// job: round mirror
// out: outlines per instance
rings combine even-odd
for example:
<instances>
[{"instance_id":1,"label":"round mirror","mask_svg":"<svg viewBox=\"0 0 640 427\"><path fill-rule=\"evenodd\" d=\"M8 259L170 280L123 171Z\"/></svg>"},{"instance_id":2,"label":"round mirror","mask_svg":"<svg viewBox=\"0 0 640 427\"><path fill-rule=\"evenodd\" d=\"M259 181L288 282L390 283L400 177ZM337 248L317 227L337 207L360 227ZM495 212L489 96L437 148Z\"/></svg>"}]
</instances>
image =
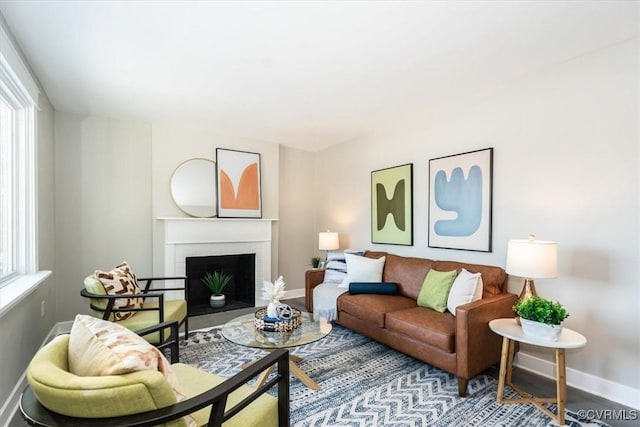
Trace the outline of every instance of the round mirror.
<instances>
[{"instance_id":1,"label":"round mirror","mask_svg":"<svg viewBox=\"0 0 640 427\"><path fill-rule=\"evenodd\" d=\"M216 214L216 172L215 163L211 160L200 158L188 160L179 165L174 172L171 179L171 194L176 205L184 212L189 215L196 217L214 217Z\"/></svg>"}]
</instances>

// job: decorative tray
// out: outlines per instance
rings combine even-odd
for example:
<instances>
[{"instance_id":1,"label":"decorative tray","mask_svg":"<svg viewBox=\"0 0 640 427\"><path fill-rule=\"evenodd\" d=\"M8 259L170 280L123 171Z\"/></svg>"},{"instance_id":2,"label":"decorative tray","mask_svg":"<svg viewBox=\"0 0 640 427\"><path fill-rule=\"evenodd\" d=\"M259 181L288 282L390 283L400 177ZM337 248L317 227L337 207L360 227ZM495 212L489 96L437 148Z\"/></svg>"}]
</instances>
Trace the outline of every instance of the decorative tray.
<instances>
[{"instance_id":1,"label":"decorative tray","mask_svg":"<svg viewBox=\"0 0 640 427\"><path fill-rule=\"evenodd\" d=\"M290 332L300 326L302 319L300 310L292 309L291 317L287 319L282 318L282 319L267 317L267 312L266 308L260 308L255 313L254 323L256 330L270 332Z\"/></svg>"}]
</instances>

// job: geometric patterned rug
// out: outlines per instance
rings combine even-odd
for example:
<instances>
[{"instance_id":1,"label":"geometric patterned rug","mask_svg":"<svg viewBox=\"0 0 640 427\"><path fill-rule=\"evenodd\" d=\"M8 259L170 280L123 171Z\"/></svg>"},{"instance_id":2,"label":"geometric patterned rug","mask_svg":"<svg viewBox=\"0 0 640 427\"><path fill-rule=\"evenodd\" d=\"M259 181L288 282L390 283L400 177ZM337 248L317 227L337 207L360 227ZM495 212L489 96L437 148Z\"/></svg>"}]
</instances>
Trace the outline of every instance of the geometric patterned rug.
<instances>
[{"instance_id":1,"label":"geometric patterned rug","mask_svg":"<svg viewBox=\"0 0 640 427\"><path fill-rule=\"evenodd\" d=\"M531 404L519 404L501 405L496 402L497 381L490 376L481 375L469 380L468 397L458 397L456 378L452 375L387 347L357 333L334 324L331 334L316 342L291 349L291 353L304 359L298 365L320 385L321 391L313 391L292 376L290 384L291 408L291 426L401 426L405 427L440 426L526 426L544 427L558 425ZM188 340L181 339L180 361L224 377L229 377L239 372L243 364L256 360L265 355L263 351L230 343L221 336L219 327L207 330L190 332ZM602 422L581 418L574 412L566 411L566 424L570 426L608 426ZM507 387L505 397L517 397L516 393ZM555 405L549 405L552 411L556 411Z\"/></svg>"}]
</instances>

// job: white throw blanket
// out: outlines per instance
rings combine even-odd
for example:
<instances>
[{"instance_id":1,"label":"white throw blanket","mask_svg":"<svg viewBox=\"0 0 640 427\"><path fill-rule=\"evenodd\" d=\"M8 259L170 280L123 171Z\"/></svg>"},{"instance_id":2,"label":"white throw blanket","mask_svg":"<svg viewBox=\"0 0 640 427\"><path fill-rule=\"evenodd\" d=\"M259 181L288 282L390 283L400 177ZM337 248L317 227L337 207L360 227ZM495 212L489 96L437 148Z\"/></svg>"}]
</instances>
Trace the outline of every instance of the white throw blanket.
<instances>
[{"instance_id":1,"label":"white throw blanket","mask_svg":"<svg viewBox=\"0 0 640 427\"><path fill-rule=\"evenodd\" d=\"M347 289L339 287L338 284L332 283L322 283L313 289L314 320L318 321L321 317L326 319L326 321L334 321L337 317L337 298L343 293L349 291Z\"/></svg>"}]
</instances>

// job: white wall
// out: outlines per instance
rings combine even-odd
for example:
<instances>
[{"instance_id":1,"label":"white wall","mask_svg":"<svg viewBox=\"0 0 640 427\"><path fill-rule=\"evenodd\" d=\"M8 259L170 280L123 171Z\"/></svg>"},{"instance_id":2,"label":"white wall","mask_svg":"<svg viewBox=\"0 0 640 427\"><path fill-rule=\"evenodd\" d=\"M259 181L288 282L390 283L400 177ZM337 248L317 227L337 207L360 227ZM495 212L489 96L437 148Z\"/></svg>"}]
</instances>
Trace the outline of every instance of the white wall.
<instances>
[{"instance_id":1,"label":"white wall","mask_svg":"<svg viewBox=\"0 0 640 427\"><path fill-rule=\"evenodd\" d=\"M315 191L313 175L314 161L314 154L309 152L280 146L280 220L278 226L280 267L278 272L285 279L288 296L304 296L304 275L306 270L310 268L310 258L318 253L316 238L314 234L315 206ZM299 292L292 293L293 289Z\"/></svg>"},{"instance_id":2,"label":"white wall","mask_svg":"<svg viewBox=\"0 0 640 427\"><path fill-rule=\"evenodd\" d=\"M640 408L640 342L639 231L638 46L635 40L577 58L525 77L503 89L486 95L469 94L469 98L452 100L441 109L414 116L363 139L336 146L319 153L316 159L316 178L319 228L331 226L343 236L346 245L438 259L450 259L504 266L507 240L536 233L540 239L557 240L559 247L559 273L557 279L537 280L538 294L564 303L571 314L565 325L584 334L589 342L585 348L568 352L567 363L574 383L596 376L596 385L589 385L592 391ZM468 151L494 146L493 253L483 253L427 248L428 159ZM414 246L371 245L370 237L370 172L374 170L414 162ZM524 346L522 352L546 360L551 360L551 353ZM615 392L630 391L629 397L612 396L603 379L614 383ZM523 280L511 278L509 290L519 294Z\"/></svg>"},{"instance_id":3,"label":"white wall","mask_svg":"<svg viewBox=\"0 0 640 427\"><path fill-rule=\"evenodd\" d=\"M161 241L154 233L161 232L157 216L186 216L176 206L170 196L169 183L172 172L182 161L194 157L214 158L216 146L241 150L261 152L262 173L263 217L278 218L278 146L226 136L203 130L182 128L177 126L85 116L56 112L56 238L57 268L59 320L69 320L78 312L88 312L87 302L79 296L83 278L97 269L107 269L126 259L140 277L162 272L162 251L156 244ZM271 270L277 271L277 255Z\"/></svg>"},{"instance_id":4,"label":"white wall","mask_svg":"<svg viewBox=\"0 0 640 427\"><path fill-rule=\"evenodd\" d=\"M80 296L84 278L97 269L107 270L125 259L130 263L138 275L143 277L152 274L151 169L151 125L141 122L117 120L55 112L56 186L56 293L58 300L58 320L71 320L78 313L89 313L88 302Z\"/></svg>"}]
</instances>

